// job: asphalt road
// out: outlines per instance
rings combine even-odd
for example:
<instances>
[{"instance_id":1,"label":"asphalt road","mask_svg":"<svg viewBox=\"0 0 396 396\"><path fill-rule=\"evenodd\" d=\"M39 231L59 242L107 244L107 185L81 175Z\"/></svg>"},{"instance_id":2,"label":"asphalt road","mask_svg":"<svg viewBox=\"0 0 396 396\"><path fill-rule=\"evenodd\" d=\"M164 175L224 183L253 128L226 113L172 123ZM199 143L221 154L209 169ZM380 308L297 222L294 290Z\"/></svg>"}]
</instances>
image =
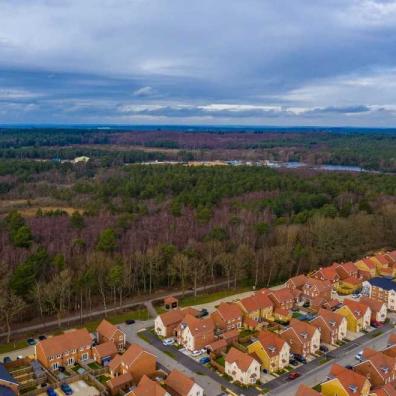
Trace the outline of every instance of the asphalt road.
<instances>
[{"instance_id":1,"label":"asphalt road","mask_svg":"<svg viewBox=\"0 0 396 396\"><path fill-rule=\"evenodd\" d=\"M353 365L357 363L354 357L356 354L366 347L370 347L377 350L382 350L387 346L387 342L389 335L394 329L393 324L387 324L379 330L383 333L376 337L373 337L371 332L360 337L342 346L327 354L329 361L323 364L319 364L323 356L312 361L295 369L302 376L293 381L287 380L287 373L265 384L265 387L271 389L268 395L294 396L300 383L311 387L316 385L324 380L329 371L332 364L337 363L341 365Z\"/></svg>"}]
</instances>

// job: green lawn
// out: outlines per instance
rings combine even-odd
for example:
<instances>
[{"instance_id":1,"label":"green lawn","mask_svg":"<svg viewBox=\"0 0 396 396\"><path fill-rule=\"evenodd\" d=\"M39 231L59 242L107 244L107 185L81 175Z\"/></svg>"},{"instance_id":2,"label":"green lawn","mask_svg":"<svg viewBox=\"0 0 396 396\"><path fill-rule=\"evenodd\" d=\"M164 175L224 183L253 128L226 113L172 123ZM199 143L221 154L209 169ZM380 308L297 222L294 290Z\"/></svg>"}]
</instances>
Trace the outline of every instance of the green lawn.
<instances>
[{"instance_id":1,"label":"green lawn","mask_svg":"<svg viewBox=\"0 0 396 396\"><path fill-rule=\"evenodd\" d=\"M202 294L195 296L197 297L191 296L187 296L179 300L179 305L183 307L195 305L199 305L209 303L233 295L251 290L251 287L243 287L245 288L229 289L207 294Z\"/></svg>"},{"instance_id":2,"label":"green lawn","mask_svg":"<svg viewBox=\"0 0 396 396\"><path fill-rule=\"evenodd\" d=\"M103 384L107 384L105 383L112 377L105 375L101 375L95 378L97 379L97 380Z\"/></svg>"},{"instance_id":3,"label":"green lawn","mask_svg":"<svg viewBox=\"0 0 396 396\"><path fill-rule=\"evenodd\" d=\"M220 365L224 367L225 365L225 361L224 356L220 355L222 356L220 356L216 358L216 362Z\"/></svg>"},{"instance_id":4,"label":"green lawn","mask_svg":"<svg viewBox=\"0 0 396 396\"><path fill-rule=\"evenodd\" d=\"M20 340L6 344L1 344L0 347L0 354L1 354L24 348L28 346L26 340Z\"/></svg>"},{"instance_id":5,"label":"green lawn","mask_svg":"<svg viewBox=\"0 0 396 396\"><path fill-rule=\"evenodd\" d=\"M101 366L96 362L92 362L88 364L88 368L89 367L94 370L100 369L103 367Z\"/></svg>"}]
</instances>

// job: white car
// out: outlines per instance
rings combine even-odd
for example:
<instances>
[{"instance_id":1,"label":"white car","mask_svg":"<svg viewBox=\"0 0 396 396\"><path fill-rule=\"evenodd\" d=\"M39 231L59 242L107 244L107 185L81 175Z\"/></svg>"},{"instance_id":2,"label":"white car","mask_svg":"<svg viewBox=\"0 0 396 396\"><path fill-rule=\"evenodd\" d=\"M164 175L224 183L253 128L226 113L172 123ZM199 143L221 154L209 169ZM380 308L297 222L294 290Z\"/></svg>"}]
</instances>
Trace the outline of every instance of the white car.
<instances>
[{"instance_id":1,"label":"white car","mask_svg":"<svg viewBox=\"0 0 396 396\"><path fill-rule=\"evenodd\" d=\"M174 344L175 343L175 339L173 338L168 338L163 340L163 345L165 346L169 346Z\"/></svg>"},{"instance_id":2,"label":"white car","mask_svg":"<svg viewBox=\"0 0 396 396\"><path fill-rule=\"evenodd\" d=\"M363 351L360 351L359 353L355 355L355 359L359 361L362 361L363 357Z\"/></svg>"},{"instance_id":3,"label":"white car","mask_svg":"<svg viewBox=\"0 0 396 396\"><path fill-rule=\"evenodd\" d=\"M191 353L192 357L196 357L201 355L202 353L202 351L200 350L195 350Z\"/></svg>"},{"instance_id":4,"label":"white car","mask_svg":"<svg viewBox=\"0 0 396 396\"><path fill-rule=\"evenodd\" d=\"M352 298L357 299L361 297L363 295L359 294L352 294Z\"/></svg>"}]
</instances>

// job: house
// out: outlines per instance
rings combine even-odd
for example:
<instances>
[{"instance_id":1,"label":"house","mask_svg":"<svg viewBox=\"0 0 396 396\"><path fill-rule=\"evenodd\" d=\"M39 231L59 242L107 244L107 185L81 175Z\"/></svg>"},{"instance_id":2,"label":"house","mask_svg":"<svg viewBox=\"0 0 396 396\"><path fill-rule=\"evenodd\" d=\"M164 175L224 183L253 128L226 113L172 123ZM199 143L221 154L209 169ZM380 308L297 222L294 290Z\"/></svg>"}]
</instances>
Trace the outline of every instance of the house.
<instances>
[{"instance_id":1,"label":"house","mask_svg":"<svg viewBox=\"0 0 396 396\"><path fill-rule=\"evenodd\" d=\"M195 317L190 314L187 314L177 328L176 331L177 342L182 345L188 350L192 351L204 348L215 340L215 336L214 333L215 329L215 325L212 318L200 319Z\"/></svg>"},{"instance_id":2,"label":"house","mask_svg":"<svg viewBox=\"0 0 396 396\"><path fill-rule=\"evenodd\" d=\"M307 386L308 385L301 384L298 388L296 393L295 396L319 396L322 394L315 390Z\"/></svg>"},{"instance_id":3,"label":"house","mask_svg":"<svg viewBox=\"0 0 396 396\"><path fill-rule=\"evenodd\" d=\"M291 312L281 307L275 307L273 314L275 321L284 322L289 322L292 316Z\"/></svg>"},{"instance_id":4,"label":"house","mask_svg":"<svg viewBox=\"0 0 396 396\"><path fill-rule=\"evenodd\" d=\"M175 395L182 396L203 396L204 392L203 388L194 381L194 379L187 376L178 370L174 369L169 374L165 381L166 387L170 389L172 395L177 394Z\"/></svg>"},{"instance_id":5,"label":"house","mask_svg":"<svg viewBox=\"0 0 396 396\"><path fill-rule=\"evenodd\" d=\"M60 335L50 337L37 343L35 347L35 354L36 358L42 365L48 369L56 370L61 366L69 366L86 361L92 358L92 340L91 336L87 330L84 328L66 332Z\"/></svg>"},{"instance_id":6,"label":"house","mask_svg":"<svg viewBox=\"0 0 396 396\"><path fill-rule=\"evenodd\" d=\"M317 327L320 331L321 342L329 344L335 344L339 341L343 340L346 336L347 332L347 319L343 316L337 313L321 308L318 312L318 316L310 322L313 326Z\"/></svg>"},{"instance_id":7,"label":"house","mask_svg":"<svg viewBox=\"0 0 396 396\"><path fill-rule=\"evenodd\" d=\"M225 373L230 376L233 380L245 385L250 385L255 384L260 378L260 363L248 354L237 349L232 346L225 358Z\"/></svg>"},{"instance_id":8,"label":"house","mask_svg":"<svg viewBox=\"0 0 396 396\"><path fill-rule=\"evenodd\" d=\"M340 277L336 270L336 265L332 265L327 267L321 268L312 274L311 277L323 281L327 281L331 283L334 288L336 288L340 279Z\"/></svg>"},{"instance_id":9,"label":"house","mask_svg":"<svg viewBox=\"0 0 396 396\"><path fill-rule=\"evenodd\" d=\"M131 375L135 383L139 382L143 375L151 375L155 373L157 360L156 356L150 353L137 344L131 344L127 350L123 355L117 355L109 362L109 370L112 377L116 377L128 373Z\"/></svg>"},{"instance_id":10,"label":"house","mask_svg":"<svg viewBox=\"0 0 396 396\"><path fill-rule=\"evenodd\" d=\"M239 300L239 304L244 314L251 319L255 320L259 322L264 319L264 320L272 318L273 308L273 302L268 297L265 293L261 291L253 295Z\"/></svg>"},{"instance_id":11,"label":"house","mask_svg":"<svg viewBox=\"0 0 396 396\"><path fill-rule=\"evenodd\" d=\"M380 274L382 270L386 268L390 268L391 261L390 260L388 256L387 256L383 253L377 253L375 256L371 257L371 260L376 264L378 273L379 272Z\"/></svg>"},{"instance_id":12,"label":"house","mask_svg":"<svg viewBox=\"0 0 396 396\"><path fill-rule=\"evenodd\" d=\"M238 329L242 327L243 318L243 314L241 309L238 304L234 303L223 302L217 307L216 311L211 314L211 317L216 327L221 329L225 331L231 330L236 328Z\"/></svg>"},{"instance_id":13,"label":"house","mask_svg":"<svg viewBox=\"0 0 396 396\"><path fill-rule=\"evenodd\" d=\"M164 306L166 310L169 310L178 308L178 299L173 296L169 296L164 298Z\"/></svg>"},{"instance_id":14,"label":"house","mask_svg":"<svg viewBox=\"0 0 396 396\"><path fill-rule=\"evenodd\" d=\"M343 395L344 396L369 396L371 384L365 376L341 366L337 364L333 364L326 380L321 385L321 391L322 395L327 396Z\"/></svg>"},{"instance_id":15,"label":"house","mask_svg":"<svg viewBox=\"0 0 396 396\"><path fill-rule=\"evenodd\" d=\"M360 302L370 307L371 311L371 321L383 322L386 320L387 316L387 308L385 303L375 299L368 297L363 296L362 298L361 296Z\"/></svg>"},{"instance_id":16,"label":"house","mask_svg":"<svg viewBox=\"0 0 396 396\"><path fill-rule=\"evenodd\" d=\"M110 379L106 382L106 385L110 391L111 395L114 396L121 394L121 391L128 391L135 381L134 380L133 376L128 372L125 373L117 376Z\"/></svg>"},{"instance_id":17,"label":"house","mask_svg":"<svg viewBox=\"0 0 396 396\"><path fill-rule=\"evenodd\" d=\"M261 368L267 370L268 373L272 373L281 370L289 365L290 355L290 347L285 340L275 333L268 331L261 331L257 337L257 341L255 341L247 347L247 350L250 355L255 357L261 364Z\"/></svg>"},{"instance_id":18,"label":"house","mask_svg":"<svg viewBox=\"0 0 396 396\"><path fill-rule=\"evenodd\" d=\"M175 335L176 329L183 319L188 313L197 318L199 312L192 308L188 308L181 310L178 308L175 309L171 310L157 316L154 322L154 329L157 335L163 337L169 337Z\"/></svg>"},{"instance_id":19,"label":"house","mask_svg":"<svg viewBox=\"0 0 396 396\"><path fill-rule=\"evenodd\" d=\"M321 280L313 278L307 278L306 283L302 287L302 298L306 300L311 301L317 297L321 297L327 300L331 298L332 289L332 285L329 281L325 280Z\"/></svg>"},{"instance_id":20,"label":"house","mask_svg":"<svg viewBox=\"0 0 396 396\"><path fill-rule=\"evenodd\" d=\"M108 341L112 341L116 346L118 351L122 351L125 349L126 341L126 334L116 326L107 321L108 320L103 319L99 325L96 330L96 335L98 343L103 343Z\"/></svg>"},{"instance_id":21,"label":"house","mask_svg":"<svg viewBox=\"0 0 396 396\"><path fill-rule=\"evenodd\" d=\"M107 342L97 345L92 348L92 352L93 358L98 364L105 366L107 366L110 362L117 354L118 353L117 349L115 345L112 341L107 341Z\"/></svg>"},{"instance_id":22,"label":"house","mask_svg":"<svg viewBox=\"0 0 396 396\"><path fill-rule=\"evenodd\" d=\"M207 350L217 356L221 355L222 353L226 352L227 348L228 345L226 340L222 338L220 339L215 341L211 343L207 346Z\"/></svg>"},{"instance_id":23,"label":"house","mask_svg":"<svg viewBox=\"0 0 396 396\"><path fill-rule=\"evenodd\" d=\"M290 322L289 327L287 328L279 334L281 338L287 342L290 346L290 351L296 354L306 357L310 354L314 354L319 350L320 344L320 333L319 329L308 323L293 318Z\"/></svg>"},{"instance_id":24,"label":"house","mask_svg":"<svg viewBox=\"0 0 396 396\"><path fill-rule=\"evenodd\" d=\"M368 294L371 298L379 300L386 303L388 310L396 311L396 283L391 279L379 277L376 277L364 282L364 289L366 289Z\"/></svg>"},{"instance_id":25,"label":"house","mask_svg":"<svg viewBox=\"0 0 396 396\"><path fill-rule=\"evenodd\" d=\"M371 258L367 257L357 261L357 262L354 263L357 269L363 271L369 272L371 277L375 277L376 275L376 264Z\"/></svg>"},{"instance_id":26,"label":"house","mask_svg":"<svg viewBox=\"0 0 396 396\"><path fill-rule=\"evenodd\" d=\"M384 353L369 349L368 351L364 350L363 355L366 359L364 361L354 366L354 370L358 373L364 376L370 380L371 385L377 387L382 386L395 380L396 378L396 359L392 357L385 355Z\"/></svg>"},{"instance_id":27,"label":"house","mask_svg":"<svg viewBox=\"0 0 396 396\"><path fill-rule=\"evenodd\" d=\"M285 287L277 290L270 290L267 294L269 298L273 303L275 307L279 307L284 309L289 310L293 307L296 301L296 297L295 295L290 288Z\"/></svg>"},{"instance_id":28,"label":"house","mask_svg":"<svg viewBox=\"0 0 396 396\"><path fill-rule=\"evenodd\" d=\"M306 282L308 278L307 277L306 275L300 274L302 275L298 275L291 278L285 283L285 287L292 289L297 289L301 290L303 286Z\"/></svg>"},{"instance_id":29,"label":"house","mask_svg":"<svg viewBox=\"0 0 396 396\"><path fill-rule=\"evenodd\" d=\"M124 396L171 396L171 394L164 389L158 382L151 379L148 376L144 375L139 382L137 387L130 392L129 392Z\"/></svg>"},{"instance_id":30,"label":"house","mask_svg":"<svg viewBox=\"0 0 396 396\"><path fill-rule=\"evenodd\" d=\"M367 330L370 325L371 317L371 309L366 305L359 302L347 299L344 299L344 305L340 308L335 311L343 316L347 318L347 327L348 331L355 332L359 332L363 330Z\"/></svg>"},{"instance_id":31,"label":"house","mask_svg":"<svg viewBox=\"0 0 396 396\"><path fill-rule=\"evenodd\" d=\"M353 262L348 262L340 264L335 264L335 268L338 275L339 275L340 279L344 279L349 277L353 277L358 278L358 269L354 264Z\"/></svg>"},{"instance_id":32,"label":"house","mask_svg":"<svg viewBox=\"0 0 396 396\"><path fill-rule=\"evenodd\" d=\"M345 294L343 295L351 294L355 292L362 287L363 278L357 278L359 277L350 276L339 281L339 286L338 284L337 291L341 294Z\"/></svg>"},{"instance_id":33,"label":"house","mask_svg":"<svg viewBox=\"0 0 396 396\"><path fill-rule=\"evenodd\" d=\"M226 341L228 346L229 345L232 344L232 343L237 341L238 339L239 334L238 330L234 329L234 330L227 331L220 335L220 337Z\"/></svg>"},{"instance_id":34,"label":"house","mask_svg":"<svg viewBox=\"0 0 396 396\"><path fill-rule=\"evenodd\" d=\"M371 394L369 395L376 396L396 396L396 391L392 384L387 384L381 387L372 389Z\"/></svg>"},{"instance_id":35,"label":"house","mask_svg":"<svg viewBox=\"0 0 396 396\"><path fill-rule=\"evenodd\" d=\"M10 396L19 395L19 384L14 378L8 371L4 365L4 364L0 363L0 395L3 396Z\"/></svg>"}]
</instances>

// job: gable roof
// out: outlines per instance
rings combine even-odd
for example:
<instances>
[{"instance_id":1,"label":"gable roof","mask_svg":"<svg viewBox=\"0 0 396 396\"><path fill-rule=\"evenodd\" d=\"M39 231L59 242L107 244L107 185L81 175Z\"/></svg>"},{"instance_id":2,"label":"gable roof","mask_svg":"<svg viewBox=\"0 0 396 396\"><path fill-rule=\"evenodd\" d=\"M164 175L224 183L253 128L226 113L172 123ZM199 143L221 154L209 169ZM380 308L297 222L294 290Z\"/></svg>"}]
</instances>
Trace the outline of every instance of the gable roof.
<instances>
[{"instance_id":1,"label":"gable roof","mask_svg":"<svg viewBox=\"0 0 396 396\"><path fill-rule=\"evenodd\" d=\"M61 354L66 351L77 349L83 346L91 346L92 342L92 339L87 329L83 328L66 332L62 334L48 338L39 342L36 346L36 348L41 348L46 356L51 356Z\"/></svg>"},{"instance_id":2,"label":"gable roof","mask_svg":"<svg viewBox=\"0 0 396 396\"><path fill-rule=\"evenodd\" d=\"M184 316L181 310L179 309L174 309L176 310L171 310L163 313L159 315L160 318L164 326L176 325L177 324L182 321L182 320Z\"/></svg>"},{"instance_id":3,"label":"gable roof","mask_svg":"<svg viewBox=\"0 0 396 396\"><path fill-rule=\"evenodd\" d=\"M363 355L367 359L361 363L360 363L355 366L358 370L361 366L362 367L372 366L383 379L387 382L388 379L392 378L394 373L395 359L391 357L384 354L385 353L375 351L375 352L370 351L368 354L364 351Z\"/></svg>"},{"instance_id":4,"label":"gable roof","mask_svg":"<svg viewBox=\"0 0 396 396\"><path fill-rule=\"evenodd\" d=\"M195 317L190 314L187 314L183 319L181 324L186 325L189 329L192 335L194 336L211 331L209 332L214 332L215 328L214 322L213 322L212 318L200 319Z\"/></svg>"},{"instance_id":5,"label":"gable roof","mask_svg":"<svg viewBox=\"0 0 396 396\"><path fill-rule=\"evenodd\" d=\"M136 396L165 396L167 392L166 391L165 389L160 386L157 382L152 380L148 377L145 375L143 375L139 382L138 386L133 390L132 389L131 395Z\"/></svg>"},{"instance_id":6,"label":"gable roof","mask_svg":"<svg viewBox=\"0 0 396 396\"><path fill-rule=\"evenodd\" d=\"M373 286L375 286L383 289L388 291L391 290L395 290L396 292L396 282L395 282L391 279L380 277L375 277L367 281Z\"/></svg>"},{"instance_id":7,"label":"gable roof","mask_svg":"<svg viewBox=\"0 0 396 396\"><path fill-rule=\"evenodd\" d=\"M322 394L304 384L301 384L298 388L297 392L296 392L295 396L319 396Z\"/></svg>"},{"instance_id":8,"label":"gable roof","mask_svg":"<svg viewBox=\"0 0 396 396\"><path fill-rule=\"evenodd\" d=\"M117 331L118 330L122 332L123 333L122 331L117 328L117 326L116 326L105 319L103 319L97 328L97 332L101 335L108 339L111 339Z\"/></svg>"},{"instance_id":9,"label":"gable roof","mask_svg":"<svg viewBox=\"0 0 396 396\"><path fill-rule=\"evenodd\" d=\"M165 384L175 391L178 395L183 396L187 396L191 389L195 385L195 381L181 372L175 369L173 369L169 374L165 381Z\"/></svg>"},{"instance_id":10,"label":"gable roof","mask_svg":"<svg viewBox=\"0 0 396 396\"><path fill-rule=\"evenodd\" d=\"M227 341L228 340L236 337L240 334L239 333L237 329L233 329L225 332L221 335L223 339Z\"/></svg>"},{"instance_id":11,"label":"gable roof","mask_svg":"<svg viewBox=\"0 0 396 396\"><path fill-rule=\"evenodd\" d=\"M247 312L252 312L272 306L273 304L266 294L266 292L261 292L260 290L260 292L248 297L244 298L240 300L240 303Z\"/></svg>"},{"instance_id":12,"label":"gable roof","mask_svg":"<svg viewBox=\"0 0 396 396\"><path fill-rule=\"evenodd\" d=\"M234 347L231 347L225 358L225 361L230 364L235 363L242 372L246 372L254 361L258 362L257 361L247 353L243 352L242 352Z\"/></svg>"},{"instance_id":13,"label":"gable roof","mask_svg":"<svg viewBox=\"0 0 396 396\"><path fill-rule=\"evenodd\" d=\"M293 287L299 288L303 286L308 278L304 274L300 274L300 275L295 276L289 279L287 283L291 283L295 286Z\"/></svg>"},{"instance_id":14,"label":"gable roof","mask_svg":"<svg viewBox=\"0 0 396 396\"><path fill-rule=\"evenodd\" d=\"M348 307L357 320L363 317L368 309L370 309L368 306L360 302L348 299L344 299L344 305Z\"/></svg>"},{"instance_id":15,"label":"gable roof","mask_svg":"<svg viewBox=\"0 0 396 396\"><path fill-rule=\"evenodd\" d=\"M385 303L375 299L369 297L363 296L362 296L360 300L360 302L370 307L370 309L374 312L378 312L382 309L385 304Z\"/></svg>"},{"instance_id":16,"label":"gable roof","mask_svg":"<svg viewBox=\"0 0 396 396\"><path fill-rule=\"evenodd\" d=\"M364 258L359 261L361 261L370 269L376 269L376 265L371 259L371 258L367 257L369 258Z\"/></svg>"},{"instance_id":17,"label":"gable roof","mask_svg":"<svg viewBox=\"0 0 396 396\"><path fill-rule=\"evenodd\" d=\"M224 321L232 320L243 317L242 316L242 312L240 307L238 304L230 302L222 302L217 308L218 313Z\"/></svg>"},{"instance_id":18,"label":"gable roof","mask_svg":"<svg viewBox=\"0 0 396 396\"><path fill-rule=\"evenodd\" d=\"M268 293L268 297L272 299L274 301L281 304L282 303L287 301L294 300L294 296L290 289L286 287L280 289L271 291L272 292Z\"/></svg>"},{"instance_id":19,"label":"gable roof","mask_svg":"<svg viewBox=\"0 0 396 396\"><path fill-rule=\"evenodd\" d=\"M257 337L258 340L266 352L270 357L277 356L280 352L280 351L286 343L284 340L275 333L268 331L264 330L262 331L261 331Z\"/></svg>"},{"instance_id":20,"label":"gable roof","mask_svg":"<svg viewBox=\"0 0 396 396\"><path fill-rule=\"evenodd\" d=\"M323 292L330 290L332 287L331 283L329 281L325 280L323 281L319 279L313 278L307 278L306 282L305 282L304 286L305 288L308 284L309 287L316 287L316 288L320 293Z\"/></svg>"},{"instance_id":21,"label":"gable roof","mask_svg":"<svg viewBox=\"0 0 396 396\"><path fill-rule=\"evenodd\" d=\"M122 374L118 376L116 376L107 381L106 384L112 388L123 386L131 382L132 382L133 378L131 374L128 372L124 373L126 374Z\"/></svg>"},{"instance_id":22,"label":"gable roof","mask_svg":"<svg viewBox=\"0 0 396 396\"><path fill-rule=\"evenodd\" d=\"M353 262L348 262L344 263L338 264L336 266L336 271L341 277L340 272L347 275L348 276L353 273L357 272L357 268Z\"/></svg>"},{"instance_id":23,"label":"gable roof","mask_svg":"<svg viewBox=\"0 0 396 396\"><path fill-rule=\"evenodd\" d=\"M330 370L330 376L336 378L341 384L345 390L349 395L354 396L361 394L363 387L367 380L364 376L352 370L347 369L337 364L333 364Z\"/></svg>"},{"instance_id":24,"label":"gable roof","mask_svg":"<svg viewBox=\"0 0 396 396\"><path fill-rule=\"evenodd\" d=\"M357 286L361 284L362 282L362 280L354 276L350 276L342 280L342 282L348 283L352 285Z\"/></svg>"},{"instance_id":25,"label":"gable roof","mask_svg":"<svg viewBox=\"0 0 396 396\"><path fill-rule=\"evenodd\" d=\"M318 312L318 317L322 317L329 327L332 328L335 326L340 326L343 321L346 320L344 316L335 312L321 308L320 308Z\"/></svg>"},{"instance_id":26,"label":"gable roof","mask_svg":"<svg viewBox=\"0 0 396 396\"><path fill-rule=\"evenodd\" d=\"M289 323L289 327L284 330L284 332L290 331L294 331L294 332L300 341L302 343L303 343L312 338L314 334L318 329L314 326L306 322L298 320L299 319L292 318Z\"/></svg>"},{"instance_id":27,"label":"gable roof","mask_svg":"<svg viewBox=\"0 0 396 396\"><path fill-rule=\"evenodd\" d=\"M146 357L150 356L156 358L156 356L147 351L137 344L131 344L127 350L123 355L119 355L115 356L115 358L110 361L109 366L110 370L114 370L122 363L128 366L132 366L137 359L141 357Z\"/></svg>"},{"instance_id":28,"label":"gable roof","mask_svg":"<svg viewBox=\"0 0 396 396\"><path fill-rule=\"evenodd\" d=\"M392 384L389 383L379 388L376 388L372 390L372 394L374 394L377 396L396 396L396 391L393 387Z\"/></svg>"},{"instance_id":29,"label":"gable roof","mask_svg":"<svg viewBox=\"0 0 396 396\"><path fill-rule=\"evenodd\" d=\"M97 353L100 357L104 357L114 355L118 352L114 342L110 341L107 341L107 342L94 346L93 348Z\"/></svg>"}]
</instances>

